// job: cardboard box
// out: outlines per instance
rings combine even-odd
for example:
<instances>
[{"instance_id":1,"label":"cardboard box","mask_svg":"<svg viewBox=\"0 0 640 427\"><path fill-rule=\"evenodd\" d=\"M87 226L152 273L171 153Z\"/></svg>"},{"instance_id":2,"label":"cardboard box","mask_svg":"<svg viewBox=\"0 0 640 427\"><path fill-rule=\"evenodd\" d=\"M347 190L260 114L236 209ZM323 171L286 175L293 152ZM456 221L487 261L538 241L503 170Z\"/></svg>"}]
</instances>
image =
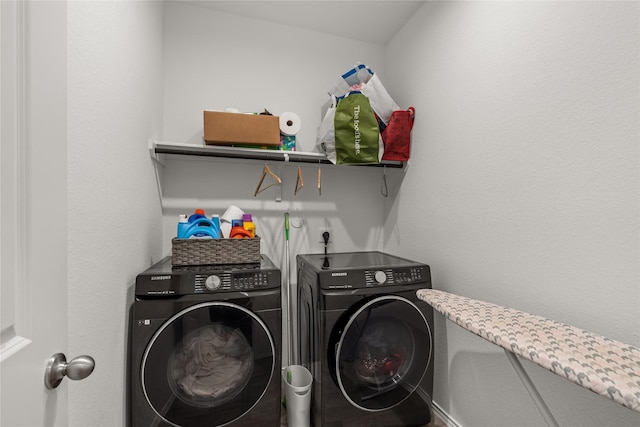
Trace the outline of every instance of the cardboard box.
<instances>
[{"instance_id":1,"label":"cardboard box","mask_svg":"<svg viewBox=\"0 0 640 427\"><path fill-rule=\"evenodd\" d=\"M204 111L204 139L206 144L213 145L255 145L276 146L280 146L280 138L279 117L275 116L211 111Z\"/></svg>"}]
</instances>

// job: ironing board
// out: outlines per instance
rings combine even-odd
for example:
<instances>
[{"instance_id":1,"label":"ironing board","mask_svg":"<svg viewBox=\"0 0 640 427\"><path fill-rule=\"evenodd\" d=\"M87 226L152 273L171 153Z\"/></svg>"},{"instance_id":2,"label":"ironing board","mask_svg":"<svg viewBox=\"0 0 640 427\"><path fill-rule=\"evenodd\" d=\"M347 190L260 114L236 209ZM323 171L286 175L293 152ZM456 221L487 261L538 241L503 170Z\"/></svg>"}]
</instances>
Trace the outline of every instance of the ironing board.
<instances>
[{"instance_id":1,"label":"ironing board","mask_svg":"<svg viewBox=\"0 0 640 427\"><path fill-rule=\"evenodd\" d=\"M535 363L564 378L633 410L640 412L640 348L607 338L585 330L539 316L513 309L433 289L422 289L417 291L417 296L458 325L494 344L502 347L548 424L552 426L558 425L519 361L516 355Z\"/></svg>"}]
</instances>

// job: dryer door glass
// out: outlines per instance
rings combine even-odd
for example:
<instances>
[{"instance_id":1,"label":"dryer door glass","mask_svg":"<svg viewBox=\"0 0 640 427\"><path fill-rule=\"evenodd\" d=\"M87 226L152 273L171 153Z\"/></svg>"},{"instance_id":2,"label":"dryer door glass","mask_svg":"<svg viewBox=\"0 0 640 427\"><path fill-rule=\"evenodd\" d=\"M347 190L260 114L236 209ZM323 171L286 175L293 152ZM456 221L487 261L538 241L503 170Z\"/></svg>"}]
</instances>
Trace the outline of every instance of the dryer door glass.
<instances>
[{"instance_id":1,"label":"dryer door glass","mask_svg":"<svg viewBox=\"0 0 640 427\"><path fill-rule=\"evenodd\" d=\"M240 306L224 302L209 302L190 307L180 312L163 324L152 338L143 358L141 374L144 393L150 405L159 416L171 423L184 427L207 425L215 426L227 424L243 415L257 403L265 392L275 369L275 350L274 343L266 325L252 312Z\"/></svg>"},{"instance_id":2,"label":"dryer door glass","mask_svg":"<svg viewBox=\"0 0 640 427\"><path fill-rule=\"evenodd\" d=\"M427 370L431 355L431 332L425 316L411 301L399 296L389 295L373 298L350 314L337 327L342 331L335 347L335 356L334 377L347 400L356 407L370 411L386 410L397 405L407 398L416 390Z\"/></svg>"}]
</instances>

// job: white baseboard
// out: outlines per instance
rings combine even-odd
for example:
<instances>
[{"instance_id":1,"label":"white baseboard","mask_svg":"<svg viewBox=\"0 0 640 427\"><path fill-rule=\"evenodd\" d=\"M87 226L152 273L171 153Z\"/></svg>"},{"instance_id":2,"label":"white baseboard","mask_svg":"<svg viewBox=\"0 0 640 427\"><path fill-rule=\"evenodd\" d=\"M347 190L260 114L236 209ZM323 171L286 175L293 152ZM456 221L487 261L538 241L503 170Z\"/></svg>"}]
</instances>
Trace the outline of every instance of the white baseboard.
<instances>
[{"instance_id":1,"label":"white baseboard","mask_svg":"<svg viewBox=\"0 0 640 427\"><path fill-rule=\"evenodd\" d=\"M433 411L437 417L441 419L447 426L448 427L462 427L459 423L443 410L436 402L432 402L432 407Z\"/></svg>"}]
</instances>

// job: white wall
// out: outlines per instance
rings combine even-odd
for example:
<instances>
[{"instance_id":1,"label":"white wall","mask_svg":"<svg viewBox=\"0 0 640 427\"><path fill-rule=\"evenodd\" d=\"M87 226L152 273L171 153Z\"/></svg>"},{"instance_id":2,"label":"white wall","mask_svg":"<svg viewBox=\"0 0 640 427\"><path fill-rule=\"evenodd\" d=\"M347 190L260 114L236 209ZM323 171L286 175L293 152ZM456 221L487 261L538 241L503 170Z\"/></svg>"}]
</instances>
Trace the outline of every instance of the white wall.
<instances>
[{"instance_id":1,"label":"white wall","mask_svg":"<svg viewBox=\"0 0 640 427\"><path fill-rule=\"evenodd\" d=\"M170 142L202 144L203 110L233 107L245 112L268 110L277 115L286 111L294 111L301 117L302 128L297 137L298 151L316 151L315 136L321 117L321 107L328 99L326 92L341 74L358 61L380 68L384 62L382 46L332 36L298 28L256 20L192 5L167 3L165 10L164 36L163 139ZM253 197L264 165L259 162L181 158L169 158L166 167L162 168L165 222L163 242L164 253L170 252L170 240L175 234L176 216L202 206L211 214L222 214L229 205L234 204L253 214L259 233L263 239L262 250L282 266L284 239L284 212L291 212L292 224L302 227L291 231L291 253L321 252L319 227L332 228L334 248L347 251L363 247L381 248L382 203L379 188L382 177L382 170L362 170L357 174L330 166L322 166L322 196L317 191L317 165L302 164L305 188L294 197L297 164L269 163L271 168L283 179L282 202L275 203L275 188ZM368 221L361 221L365 213Z\"/></svg>"},{"instance_id":2,"label":"white wall","mask_svg":"<svg viewBox=\"0 0 640 427\"><path fill-rule=\"evenodd\" d=\"M385 249L425 261L432 266L433 283L436 288L550 317L636 346L640 345L639 196L639 2L428 2L387 47L388 88L401 105L413 105L417 108L411 164L397 198L387 206ZM537 426L545 424L501 350L437 316L435 401L463 426ZM640 414L613 403L527 362L525 367L562 426L640 425Z\"/></svg>"},{"instance_id":3,"label":"white wall","mask_svg":"<svg viewBox=\"0 0 640 427\"><path fill-rule=\"evenodd\" d=\"M326 93L343 72L359 61L378 69L384 64L382 46L323 34L313 31L243 17L193 5L167 3L165 10L164 37L163 136L164 141L201 144L203 131L202 110L234 107L244 112L268 110L277 115L286 111L296 112L301 118L302 128L297 137L297 150L316 151L315 136L321 117L321 106L330 99ZM284 239L284 212L290 212L293 225L301 226L291 232L292 253L321 252L319 227L332 228L333 249L347 251L366 247L381 248L383 212L380 191L383 170L358 170L322 166L322 196L317 191L317 165L301 164L305 188L294 197L297 164L269 162L270 167L283 179L282 202L275 203L275 188L254 196L264 163L256 162L184 158L168 158L167 167L161 168L165 221L163 243L164 253L170 252L170 240L175 234L177 215L201 207L211 214L221 214L232 203L252 213L262 239L262 250L282 266Z\"/></svg>"},{"instance_id":4,"label":"white wall","mask_svg":"<svg viewBox=\"0 0 640 427\"><path fill-rule=\"evenodd\" d=\"M244 112L269 111L277 115L287 111L294 111L301 117L302 129L297 135L297 150L318 152L315 145L316 130L321 121L321 107L329 99L327 92L340 76L357 62L365 63L384 76L383 46L329 35L295 27L242 17L199 6L167 3L165 7L164 42L163 135L164 141L201 144L203 132L202 110L234 107ZM382 249L383 198L380 191L383 170L378 168L349 168L322 165L322 195L317 192L317 165L301 164L305 187L294 197L298 164L269 163L271 169L283 179L282 202L275 202L275 187L253 197L265 163L258 162L169 157L161 169L164 208L163 253L169 254L179 214L192 212L196 208L204 208L208 214L222 214L232 204L252 214L261 238L261 251L270 257L286 276L285 260L284 213L289 211L291 218L290 247L290 275L294 296L296 279L295 253L321 253L323 249L320 227L331 229L329 251L345 251ZM403 174L397 170L387 172L389 176ZM282 353L287 354L286 344Z\"/></svg>"},{"instance_id":5,"label":"white wall","mask_svg":"<svg viewBox=\"0 0 640 427\"><path fill-rule=\"evenodd\" d=\"M169 5L164 17L160 2L69 2L69 356L85 353L95 356L98 364L91 378L74 384L70 389L70 425L124 425L126 312L135 275L168 252L177 214L200 206L217 213L233 203L255 213L265 251L283 266L283 212L292 214L291 253L322 251L317 228L327 226L333 229L332 250L384 249L432 264L435 287L535 312L637 345L640 307L638 289L638 56L637 3L475 3L427 3L384 52L381 47L184 5ZM302 118L301 148L312 149L324 91L342 71L358 60L373 67L401 106L417 106L412 163L406 175L390 170L390 197L382 211L379 168L354 171L323 166L323 196L315 192L315 165L303 165L306 188L294 198L296 165L271 164L284 180L282 203L275 203L271 190L252 197L263 165L254 163L172 158L162 168L164 207L160 206L154 170L147 149L147 138L179 142L199 142L202 109L232 106L245 110L297 111ZM438 318L436 401L464 426L499 425L540 425L544 424L501 351ZM638 415L536 367L526 366L562 425L638 425Z\"/></svg>"},{"instance_id":6,"label":"white wall","mask_svg":"<svg viewBox=\"0 0 640 427\"><path fill-rule=\"evenodd\" d=\"M320 107L328 97L324 93L345 70L359 60L381 70L383 50L380 46L322 35L314 32L261 22L191 6L168 4L165 12L161 2L70 2L68 19L69 151L69 356L86 353L96 358L96 369L90 378L70 387L70 425L124 425L126 390L125 368L127 312L136 275L169 252L178 214L203 206L210 213L222 213L231 203L253 213L262 239L262 250L284 268L283 212L291 212L291 272L295 283L295 253L321 252L319 227L332 229L332 250L381 249L383 212L380 191L382 169L363 169L356 173L326 165L322 167L322 197L316 190L317 165L303 165L304 190L293 197L297 165L270 164L283 180L282 203L275 203L272 190L253 197L263 164L243 161L216 161L188 158L168 158L159 169L164 206L160 202L154 166L148 152L148 139L178 142L199 142L202 134L202 109L232 106L249 111L267 108L273 112L296 111L304 122L299 138L302 149L310 151L315 147L315 130L320 121ZM296 44L285 46L281 41L286 38Z\"/></svg>"},{"instance_id":7,"label":"white wall","mask_svg":"<svg viewBox=\"0 0 640 427\"><path fill-rule=\"evenodd\" d=\"M244 112L262 112L265 108L276 115L288 111L295 111L301 118L302 128L298 136L298 148L302 151L314 151L316 131L320 121L320 107L329 100L327 92L340 76L358 61L365 63L384 76L384 51L382 46L329 35L296 27L243 17L200 6L169 2L165 8L163 109L164 115L163 137L168 141L202 143L202 110L207 109L222 109L234 107Z\"/></svg>"},{"instance_id":8,"label":"white wall","mask_svg":"<svg viewBox=\"0 0 640 427\"><path fill-rule=\"evenodd\" d=\"M159 257L161 245L161 213L155 177L148 149L148 138L159 135L161 111L162 4L158 2L68 2L68 211L69 225L68 256L69 357L87 353L96 359L96 368L90 378L69 385L69 426L125 426L125 368L127 315L130 289L137 274Z\"/></svg>"}]
</instances>

